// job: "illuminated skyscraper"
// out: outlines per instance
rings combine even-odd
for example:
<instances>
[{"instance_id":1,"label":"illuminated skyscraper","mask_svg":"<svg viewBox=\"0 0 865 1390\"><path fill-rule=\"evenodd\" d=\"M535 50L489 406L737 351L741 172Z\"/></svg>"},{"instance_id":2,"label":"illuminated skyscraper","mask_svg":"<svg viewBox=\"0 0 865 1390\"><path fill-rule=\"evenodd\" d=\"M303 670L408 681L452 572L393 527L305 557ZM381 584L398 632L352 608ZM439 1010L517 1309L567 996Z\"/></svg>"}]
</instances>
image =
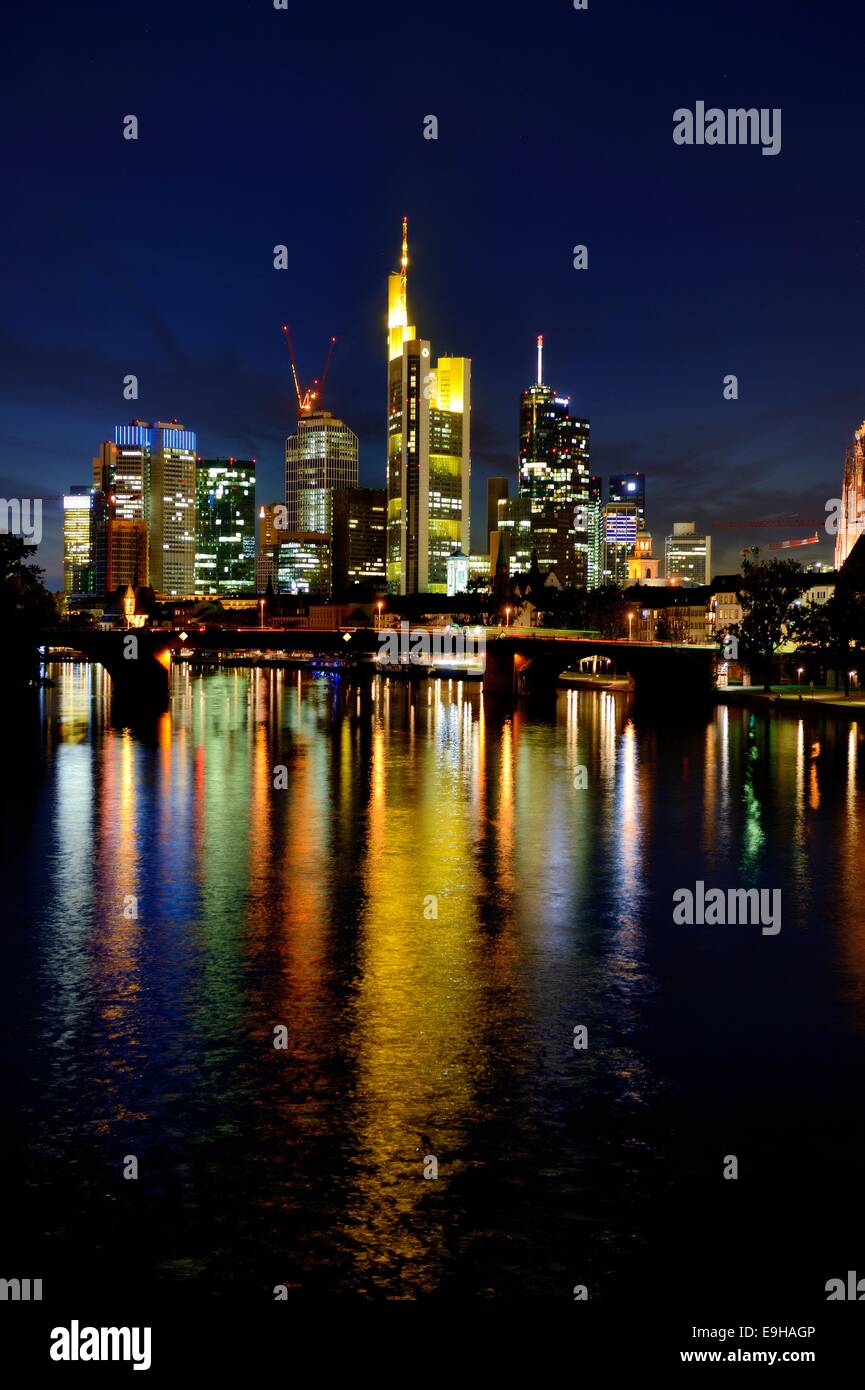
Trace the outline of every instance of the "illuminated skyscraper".
<instances>
[{"instance_id":1,"label":"illuminated skyscraper","mask_svg":"<svg viewBox=\"0 0 865 1390\"><path fill-rule=\"evenodd\" d=\"M196 524L195 591L202 594L249 593L255 590L255 460L223 459L198 459L196 466Z\"/></svg>"},{"instance_id":2,"label":"illuminated skyscraper","mask_svg":"<svg viewBox=\"0 0 865 1390\"><path fill-rule=\"evenodd\" d=\"M98 474L109 501L109 509L118 520L146 520L149 532L150 582L158 592L168 595L192 595L195 590L195 491L196 433L185 429L178 421L145 423L136 419L129 424L115 427L114 444L103 444L101 455L94 460L94 481Z\"/></svg>"},{"instance_id":3,"label":"illuminated skyscraper","mask_svg":"<svg viewBox=\"0 0 865 1390\"><path fill-rule=\"evenodd\" d=\"M329 530L332 536L332 587L335 595L355 584L373 584L383 589L385 582L385 565L387 498L385 489L352 488L334 490L331 494Z\"/></svg>"},{"instance_id":4,"label":"illuminated skyscraper","mask_svg":"<svg viewBox=\"0 0 865 1390\"><path fill-rule=\"evenodd\" d=\"M667 536L665 544L665 578L692 582L703 585L711 582L711 538L706 535L697 534L695 522L673 522L673 535Z\"/></svg>"},{"instance_id":5,"label":"illuminated skyscraper","mask_svg":"<svg viewBox=\"0 0 865 1390\"><path fill-rule=\"evenodd\" d=\"M608 501L613 502L632 502L637 506L638 516L638 531L643 532L646 528L646 480L644 474L638 472L628 474L612 475L609 480L608 489Z\"/></svg>"},{"instance_id":6,"label":"illuminated skyscraper","mask_svg":"<svg viewBox=\"0 0 865 1390\"><path fill-rule=\"evenodd\" d=\"M555 566L564 584L587 584L589 562L588 519L590 448L590 428L588 420L572 416L569 409L570 398L560 396L543 383L543 337L539 336L537 342L537 382L521 394L520 409L519 487L521 496L530 498L533 528L537 533L538 560L541 568Z\"/></svg>"},{"instance_id":7,"label":"illuminated skyscraper","mask_svg":"<svg viewBox=\"0 0 865 1390\"><path fill-rule=\"evenodd\" d=\"M130 520L110 517L105 520L105 591L110 594L121 585L149 585L148 527L143 519Z\"/></svg>"},{"instance_id":8,"label":"illuminated skyscraper","mask_svg":"<svg viewBox=\"0 0 865 1390\"><path fill-rule=\"evenodd\" d=\"M638 504L631 502L608 502L603 508L604 546L604 582L625 585L629 578L629 560L634 556L639 522Z\"/></svg>"},{"instance_id":9,"label":"illuminated skyscraper","mask_svg":"<svg viewBox=\"0 0 865 1390\"><path fill-rule=\"evenodd\" d=\"M586 584L588 588L599 588L604 582L604 540L602 486L602 478L597 475L591 475L589 481L587 512L587 571Z\"/></svg>"},{"instance_id":10,"label":"illuminated skyscraper","mask_svg":"<svg viewBox=\"0 0 865 1390\"><path fill-rule=\"evenodd\" d=\"M276 555L276 569L277 577L275 587L278 591L293 594L308 594L323 598L329 597L331 590L331 540L329 535L321 533L281 532Z\"/></svg>"},{"instance_id":11,"label":"illuminated skyscraper","mask_svg":"<svg viewBox=\"0 0 865 1390\"><path fill-rule=\"evenodd\" d=\"M103 442L98 455L93 458L93 486L102 501L94 508L96 592L111 593L120 585L147 585L149 581L149 530L145 516L145 497L150 465L150 435L145 435L138 426L118 426L114 432L131 436L131 442L120 444L110 441Z\"/></svg>"},{"instance_id":12,"label":"illuminated skyscraper","mask_svg":"<svg viewBox=\"0 0 865 1390\"><path fill-rule=\"evenodd\" d=\"M93 460L93 486L104 492L109 502L109 513L113 518L129 521L145 521L145 501L146 477L150 464L150 450L151 434L145 434L140 426L116 426L115 435L131 436L130 442L122 444L105 441L100 448L100 452Z\"/></svg>"},{"instance_id":13,"label":"illuminated skyscraper","mask_svg":"<svg viewBox=\"0 0 865 1390\"><path fill-rule=\"evenodd\" d=\"M387 579L391 593L447 592L447 560L455 551L470 552L470 398L471 360L463 357L440 357L433 368L429 341L419 338L415 327L409 324L407 300L407 219L403 220L401 269L388 277L388 512Z\"/></svg>"},{"instance_id":14,"label":"illuminated skyscraper","mask_svg":"<svg viewBox=\"0 0 865 1390\"><path fill-rule=\"evenodd\" d=\"M95 531L92 521L95 491L84 485L73 485L63 497L63 549L64 589L67 597L81 597L95 593Z\"/></svg>"},{"instance_id":15,"label":"illuminated skyscraper","mask_svg":"<svg viewBox=\"0 0 865 1390\"><path fill-rule=\"evenodd\" d=\"M532 544L531 501L528 497L501 498L497 503L498 523L498 549L496 555L496 565L511 577L528 571L531 561Z\"/></svg>"},{"instance_id":16,"label":"illuminated skyscraper","mask_svg":"<svg viewBox=\"0 0 865 1390\"><path fill-rule=\"evenodd\" d=\"M324 533L328 528L328 491L334 488L356 487L358 483L358 440L356 434L342 421L328 411L321 410L299 417L296 433L285 441L285 484L287 530Z\"/></svg>"}]
</instances>

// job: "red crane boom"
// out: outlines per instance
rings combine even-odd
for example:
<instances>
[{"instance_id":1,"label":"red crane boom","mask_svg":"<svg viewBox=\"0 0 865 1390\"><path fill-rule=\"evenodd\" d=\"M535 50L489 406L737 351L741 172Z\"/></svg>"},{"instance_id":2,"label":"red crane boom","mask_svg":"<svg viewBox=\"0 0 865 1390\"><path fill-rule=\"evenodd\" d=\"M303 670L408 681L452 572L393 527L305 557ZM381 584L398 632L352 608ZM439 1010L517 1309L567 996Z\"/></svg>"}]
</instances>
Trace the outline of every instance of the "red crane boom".
<instances>
[{"instance_id":1,"label":"red crane boom","mask_svg":"<svg viewBox=\"0 0 865 1390\"><path fill-rule=\"evenodd\" d=\"M330 340L321 379L314 378L312 384L304 390L301 384L293 342L288 325L284 325L282 330L290 356L293 379L299 415L308 414L320 406L326 380L336 341L334 336Z\"/></svg>"}]
</instances>

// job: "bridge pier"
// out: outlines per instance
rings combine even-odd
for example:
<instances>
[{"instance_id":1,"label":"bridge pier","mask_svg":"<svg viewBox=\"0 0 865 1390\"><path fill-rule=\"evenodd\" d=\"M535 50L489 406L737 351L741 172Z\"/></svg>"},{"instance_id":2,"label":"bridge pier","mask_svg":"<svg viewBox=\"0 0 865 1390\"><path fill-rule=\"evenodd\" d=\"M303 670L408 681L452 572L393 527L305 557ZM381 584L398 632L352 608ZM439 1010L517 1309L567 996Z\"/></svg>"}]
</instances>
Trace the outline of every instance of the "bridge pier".
<instances>
[{"instance_id":1,"label":"bridge pier","mask_svg":"<svg viewBox=\"0 0 865 1390\"><path fill-rule=\"evenodd\" d=\"M500 641L494 641L487 643L483 679L483 688L485 693L500 695L514 695L515 689L514 653L512 646Z\"/></svg>"},{"instance_id":2,"label":"bridge pier","mask_svg":"<svg viewBox=\"0 0 865 1390\"><path fill-rule=\"evenodd\" d=\"M45 644L69 646L90 660L102 665L112 679L112 715L127 714L137 718L150 713L161 713L170 706L171 643L177 641L171 633L151 633L145 629L113 632L104 632L82 629L62 634L61 639Z\"/></svg>"},{"instance_id":3,"label":"bridge pier","mask_svg":"<svg viewBox=\"0 0 865 1390\"><path fill-rule=\"evenodd\" d=\"M165 711L169 706L171 658L170 650L159 652L140 653L138 659L109 659L102 662L112 679L112 703L115 708L136 713Z\"/></svg>"}]
</instances>

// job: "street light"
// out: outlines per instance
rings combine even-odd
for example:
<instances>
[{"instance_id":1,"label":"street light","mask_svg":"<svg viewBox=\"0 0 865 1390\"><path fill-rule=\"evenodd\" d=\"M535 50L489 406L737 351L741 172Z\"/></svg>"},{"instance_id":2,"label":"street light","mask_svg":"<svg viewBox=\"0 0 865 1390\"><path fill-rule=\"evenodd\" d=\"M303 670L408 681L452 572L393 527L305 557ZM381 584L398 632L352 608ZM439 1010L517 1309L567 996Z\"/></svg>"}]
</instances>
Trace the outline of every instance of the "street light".
<instances>
[{"instance_id":1,"label":"street light","mask_svg":"<svg viewBox=\"0 0 865 1390\"><path fill-rule=\"evenodd\" d=\"M632 639L632 625L634 614L634 610L629 610L628 613L629 632L628 639L630 642Z\"/></svg>"},{"instance_id":2,"label":"street light","mask_svg":"<svg viewBox=\"0 0 865 1390\"><path fill-rule=\"evenodd\" d=\"M383 605L383 601L379 600L376 605L377 609L377 627L380 631L381 625L381 617Z\"/></svg>"},{"instance_id":3,"label":"street light","mask_svg":"<svg viewBox=\"0 0 865 1390\"><path fill-rule=\"evenodd\" d=\"M509 627L510 621L511 608L508 606L505 607L506 621L506 626Z\"/></svg>"},{"instance_id":4,"label":"street light","mask_svg":"<svg viewBox=\"0 0 865 1390\"><path fill-rule=\"evenodd\" d=\"M856 671L852 670L848 672L848 696L849 698L850 689L856 675Z\"/></svg>"},{"instance_id":5,"label":"street light","mask_svg":"<svg viewBox=\"0 0 865 1390\"><path fill-rule=\"evenodd\" d=\"M801 694L802 681L801 680L804 668L800 667L797 668L797 675L799 679L799 690Z\"/></svg>"}]
</instances>

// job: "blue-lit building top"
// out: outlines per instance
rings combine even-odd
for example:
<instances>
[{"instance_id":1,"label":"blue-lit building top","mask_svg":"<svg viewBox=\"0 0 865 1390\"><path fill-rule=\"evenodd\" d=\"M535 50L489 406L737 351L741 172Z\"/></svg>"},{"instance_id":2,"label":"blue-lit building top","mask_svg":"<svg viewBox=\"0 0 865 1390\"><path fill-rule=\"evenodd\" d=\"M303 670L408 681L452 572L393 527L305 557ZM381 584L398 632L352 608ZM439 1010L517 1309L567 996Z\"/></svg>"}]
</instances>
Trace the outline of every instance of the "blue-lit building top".
<instances>
[{"instance_id":1,"label":"blue-lit building top","mask_svg":"<svg viewBox=\"0 0 865 1390\"><path fill-rule=\"evenodd\" d=\"M168 450L195 452L197 445L196 432L182 428L176 421L164 423L160 422L146 423L139 421L134 421L128 424L115 426L114 441L117 446L136 447L151 451L154 444L154 434L157 433L156 447Z\"/></svg>"}]
</instances>

